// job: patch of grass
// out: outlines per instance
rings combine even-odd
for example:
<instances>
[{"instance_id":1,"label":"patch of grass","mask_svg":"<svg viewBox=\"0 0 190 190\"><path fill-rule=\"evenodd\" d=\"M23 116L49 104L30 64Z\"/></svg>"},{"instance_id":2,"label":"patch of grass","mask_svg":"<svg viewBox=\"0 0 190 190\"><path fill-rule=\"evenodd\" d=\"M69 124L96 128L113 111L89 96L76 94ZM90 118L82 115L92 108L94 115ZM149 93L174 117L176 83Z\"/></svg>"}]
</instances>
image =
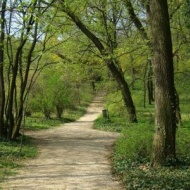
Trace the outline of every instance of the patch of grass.
<instances>
[{"instance_id":1,"label":"patch of grass","mask_svg":"<svg viewBox=\"0 0 190 190\"><path fill-rule=\"evenodd\" d=\"M64 114L64 117L61 119L56 118L55 116L50 119L45 118L42 114L43 113L36 113L31 117L26 117L25 122L24 124L23 122L23 126L25 129L32 130L37 130L48 129L50 128L59 126L61 124L75 121L76 120L82 116L86 111L85 107L78 107L78 108L71 110L66 110Z\"/></svg>"},{"instance_id":2,"label":"patch of grass","mask_svg":"<svg viewBox=\"0 0 190 190\"><path fill-rule=\"evenodd\" d=\"M121 130L126 127L127 123L126 119L113 116L109 116L109 118L103 118L101 115L95 122L94 124L94 128L97 129L103 130L106 131L119 132L123 131Z\"/></svg>"},{"instance_id":3,"label":"patch of grass","mask_svg":"<svg viewBox=\"0 0 190 190\"><path fill-rule=\"evenodd\" d=\"M87 104L82 105L84 106L79 106L74 109L70 110L67 110L64 114L63 121L65 122L70 121L68 122L73 121L74 121L78 119L86 113L86 108L87 108L89 104L85 103Z\"/></svg>"},{"instance_id":4,"label":"patch of grass","mask_svg":"<svg viewBox=\"0 0 190 190\"><path fill-rule=\"evenodd\" d=\"M43 117L27 117L25 121L25 126L23 123L24 128L26 129L35 130L48 129L52 127L60 125L62 122L61 120L53 118L52 119L48 119Z\"/></svg>"},{"instance_id":5,"label":"patch of grass","mask_svg":"<svg viewBox=\"0 0 190 190\"><path fill-rule=\"evenodd\" d=\"M151 163L152 147L153 137L154 131L152 126L148 124L143 125L142 124L136 124L127 128L123 130L121 136L117 141L115 145L115 151L113 156L114 168L117 174L121 175L127 189L135 190L138 189L163 189L167 190L178 189L190 189L190 183L189 179L190 175L190 154L189 150L190 146L190 131L189 127L181 127L178 129L176 146L177 150L178 162L175 167L170 166L154 169L150 167Z\"/></svg>"},{"instance_id":6,"label":"patch of grass","mask_svg":"<svg viewBox=\"0 0 190 190\"><path fill-rule=\"evenodd\" d=\"M23 136L19 137L17 141L11 141L4 139L0 139L0 145L1 143L0 150L0 182L2 182L5 177L9 175L13 175L16 174L16 169L20 167L22 167L22 163L24 159L34 158L37 154L38 150L32 142L31 137L26 136L22 137ZM44 118L43 114L39 112L35 113L32 113L32 117L26 117L22 124L22 128L29 130L37 130L48 129L50 128L59 126L61 124L70 122L74 121L78 119L86 112L86 108L89 104L89 102L85 104L84 105L84 102L82 106L73 107L72 109L65 110L64 115L64 116L61 120L57 118L53 115L51 119ZM92 96L88 96L89 100L92 99ZM21 138L23 138L22 141L23 143L21 147Z\"/></svg>"},{"instance_id":7,"label":"patch of grass","mask_svg":"<svg viewBox=\"0 0 190 190\"><path fill-rule=\"evenodd\" d=\"M117 141L115 145L115 151L113 157L115 170L120 174L124 173L127 168L135 167L139 165L140 164L146 164L150 162L151 153L152 149L153 133L153 128L154 127L146 125L148 126L143 125L133 124L133 125L129 127L129 125L125 130L124 128L120 137Z\"/></svg>"},{"instance_id":8,"label":"patch of grass","mask_svg":"<svg viewBox=\"0 0 190 190\"><path fill-rule=\"evenodd\" d=\"M129 169L124 173L123 178L123 180L126 186L126 189L131 190L147 190L145 189L152 190L186 190L190 189L190 169L189 167L179 168L163 168L155 169L149 168L145 166L146 167Z\"/></svg>"},{"instance_id":9,"label":"patch of grass","mask_svg":"<svg viewBox=\"0 0 190 190\"><path fill-rule=\"evenodd\" d=\"M18 139L18 141L9 141L4 139L0 139L1 146L0 147L0 181L2 181L3 180L5 176L15 174L15 169L22 166L22 163L23 159L34 158L37 154L37 149L31 142L31 138L24 136L23 139L23 143L21 148L21 139Z\"/></svg>"},{"instance_id":10,"label":"patch of grass","mask_svg":"<svg viewBox=\"0 0 190 190\"><path fill-rule=\"evenodd\" d=\"M138 109L138 123L134 124L127 123L125 115L122 116L121 114L114 117L114 113L110 114L110 120L106 120L101 116L96 120L95 124L95 128L108 131L114 131L121 132L120 136L116 142L114 147L113 160L113 169L116 175L120 176L126 187L126 189L133 190L146 190L163 190L161 189L170 190L186 190L190 189L190 131L189 119L183 115L183 126L179 126L177 130L176 143L176 149L178 160L175 166L168 165L167 167L155 168L151 167L152 146L154 131L154 115L152 107L148 107L147 109L142 108Z\"/></svg>"}]
</instances>

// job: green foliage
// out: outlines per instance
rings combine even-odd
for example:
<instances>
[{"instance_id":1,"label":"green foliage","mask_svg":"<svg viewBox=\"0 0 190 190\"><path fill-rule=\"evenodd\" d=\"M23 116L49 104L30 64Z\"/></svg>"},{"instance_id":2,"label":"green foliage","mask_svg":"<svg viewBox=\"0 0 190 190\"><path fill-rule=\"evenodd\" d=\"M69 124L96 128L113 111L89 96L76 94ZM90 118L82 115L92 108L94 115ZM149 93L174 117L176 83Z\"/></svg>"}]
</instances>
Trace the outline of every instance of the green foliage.
<instances>
[{"instance_id":1,"label":"green foliage","mask_svg":"<svg viewBox=\"0 0 190 190\"><path fill-rule=\"evenodd\" d=\"M190 26L190 22L189 20L190 12L190 0L185 0L183 11L185 23L189 30Z\"/></svg>"},{"instance_id":2,"label":"green foliage","mask_svg":"<svg viewBox=\"0 0 190 190\"><path fill-rule=\"evenodd\" d=\"M180 105L182 113L182 120L183 126L179 126L177 130L176 143L177 160L173 163L169 159L167 167L155 168L151 167L152 146L154 131L154 106L146 104L146 108L143 107L143 94L141 81L136 81L135 88L132 92L137 111L138 119L138 124L131 124L127 122L126 113L123 108L120 94L116 92L110 94L106 97L107 102L106 106L109 111L109 120L100 117L96 120L95 127L102 130L121 132L120 136L116 142L112 160L113 158L113 168L116 174L120 176L126 187L126 189L136 190L137 189L161 189L171 190L174 189L190 189L190 184L189 180L190 174L190 134L189 109L188 84L189 76L184 73L180 75L176 76L176 84L180 97Z\"/></svg>"},{"instance_id":3,"label":"green foliage","mask_svg":"<svg viewBox=\"0 0 190 190\"><path fill-rule=\"evenodd\" d=\"M60 119L61 119L62 114L65 118L65 112L69 109L71 110L79 106L83 106L91 101L92 95L92 89L90 85L90 82L87 77L85 72L83 67L83 69L77 65L58 64L53 68L50 67L45 69L34 86L32 90L30 95L27 109L33 113L38 112L43 112L45 117L49 119L55 115Z\"/></svg>"},{"instance_id":4,"label":"green foliage","mask_svg":"<svg viewBox=\"0 0 190 190\"><path fill-rule=\"evenodd\" d=\"M155 190L163 190L161 189L168 190L182 190L189 189L190 187L190 180L189 182L190 174L190 169L189 167L173 168L164 168L154 169L150 168L145 165L135 169L128 169L125 173L124 178L123 180L126 185L126 188L130 190L137 190L135 189L142 190L148 189Z\"/></svg>"},{"instance_id":5,"label":"green foliage","mask_svg":"<svg viewBox=\"0 0 190 190\"><path fill-rule=\"evenodd\" d=\"M177 132L176 145L177 155L179 160L185 164L190 164L190 154L189 150L190 146L190 129L189 125L190 123L188 122L186 123L184 123L183 126L179 127Z\"/></svg>"},{"instance_id":6,"label":"green foliage","mask_svg":"<svg viewBox=\"0 0 190 190\"><path fill-rule=\"evenodd\" d=\"M41 77L40 77L38 82L33 90L33 95L31 99L30 105L30 109L38 111L36 110L42 110L47 119L51 117L51 113L54 112L56 106L58 105L62 108L64 108L64 106L68 105L70 101L69 98L70 89L67 84L63 81L62 77L62 73L60 72L59 68L53 69L55 73L52 76L52 69L48 68L45 72L44 71Z\"/></svg>"},{"instance_id":7,"label":"green foliage","mask_svg":"<svg viewBox=\"0 0 190 190\"><path fill-rule=\"evenodd\" d=\"M125 117L117 117L117 119L112 116L110 120L106 120L100 117L96 120L95 127L100 129L114 131L118 131L117 126L120 126L122 130L121 134L115 145L115 150L113 156L113 167L117 175L121 175L124 183L127 189L135 190L138 189L164 189L168 190L173 189L189 189L190 187L189 176L190 178L190 154L189 150L190 146L190 133L189 122L188 124L178 128L177 137L177 151L178 161L176 162L176 166L171 166L159 168L152 168L151 164L152 146L154 130L153 127L153 123L149 123L149 120L145 113L143 116L141 112L139 120L141 122L132 125L123 121L125 121Z\"/></svg>"},{"instance_id":8,"label":"green foliage","mask_svg":"<svg viewBox=\"0 0 190 190\"><path fill-rule=\"evenodd\" d=\"M176 87L179 95L180 103L180 108L182 112L182 119L184 123L185 121L184 125L189 119L190 114L189 105L190 100L189 93L189 85L190 79L189 74L188 76L190 62L186 62L181 69L182 72L178 73L175 77L176 83ZM184 71L186 70L187 72Z\"/></svg>"},{"instance_id":9,"label":"green foliage","mask_svg":"<svg viewBox=\"0 0 190 190\"><path fill-rule=\"evenodd\" d=\"M115 146L115 152L113 157L114 161L114 166L117 172L119 173L123 173L126 169L131 167L135 167L140 164L145 164L149 162L150 162L151 156L152 144L153 138L153 130L152 126L148 125L137 124L135 125L129 126L124 129L120 137L116 143Z\"/></svg>"},{"instance_id":10,"label":"green foliage","mask_svg":"<svg viewBox=\"0 0 190 190\"><path fill-rule=\"evenodd\" d=\"M24 129L36 130L47 129L57 126L58 126L63 122L60 120L55 118L49 119L43 117L43 116L41 117L27 117L26 120L25 125L23 124Z\"/></svg>"}]
</instances>

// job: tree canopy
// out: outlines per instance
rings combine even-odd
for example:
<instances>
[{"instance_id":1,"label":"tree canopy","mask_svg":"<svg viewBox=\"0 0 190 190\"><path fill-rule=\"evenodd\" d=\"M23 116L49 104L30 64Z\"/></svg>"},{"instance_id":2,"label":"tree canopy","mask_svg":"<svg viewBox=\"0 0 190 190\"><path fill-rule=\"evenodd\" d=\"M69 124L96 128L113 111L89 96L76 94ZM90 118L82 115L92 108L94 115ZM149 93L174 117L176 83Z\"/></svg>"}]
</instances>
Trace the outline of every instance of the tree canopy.
<instances>
[{"instance_id":1,"label":"tree canopy","mask_svg":"<svg viewBox=\"0 0 190 190\"><path fill-rule=\"evenodd\" d=\"M163 165L168 158L176 159L175 145L176 127L181 121L181 116L179 103L180 95L174 81L188 78L189 66L189 1L182 2L181 0L169 1L163 0L143 1L123 0L119 1L111 0L91 1L81 0L74 1L64 0L37 0L29 1L25 0L15 1L3 0L0 4L1 21L0 40L0 136L15 140L19 134L23 119L23 115L27 103L29 111L42 111L47 118L51 118L51 113L56 114L60 119L65 108L81 104L81 98L85 91L91 92L97 90L97 83L101 81L101 88L109 92L118 93L126 112L126 121L133 123L138 122L135 102L133 96L133 90L137 86L143 93L143 104L155 104L155 125L156 133L154 141L154 154L153 159L154 165Z\"/></svg>"}]
</instances>

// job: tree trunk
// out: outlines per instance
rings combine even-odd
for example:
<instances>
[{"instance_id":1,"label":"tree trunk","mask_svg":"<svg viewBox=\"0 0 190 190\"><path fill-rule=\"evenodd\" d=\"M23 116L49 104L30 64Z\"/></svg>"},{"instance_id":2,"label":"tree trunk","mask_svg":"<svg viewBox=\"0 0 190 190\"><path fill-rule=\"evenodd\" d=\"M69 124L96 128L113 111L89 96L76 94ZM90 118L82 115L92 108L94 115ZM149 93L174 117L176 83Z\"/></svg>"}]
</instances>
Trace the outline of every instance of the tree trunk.
<instances>
[{"instance_id":1,"label":"tree trunk","mask_svg":"<svg viewBox=\"0 0 190 190\"><path fill-rule=\"evenodd\" d=\"M135 69L133 63L134 63L134 59L132 55L130 53L129 57L130 55L130 59L131 69L130 67L131 71L131 77L132 81L131 82L131 87L133 91L135 88Z\"/></svg>"},{"instance_id":2,"label":"tree trunk","mask_svg":"<svg viewBox=\"0 0 190 190\"><path fill-rule=\"evenodd\" d=\"M167 0L150 0L150 18L151 30L153 42L153 51L154 53L153 58L153 62L155 81L155 95L156 93L155 102L155 128L156 130L153 145L153 166L161 166L167 164L167 162L176 159L176 150L175 146L176 134L176 128L175 109L176 111L175 97L174 74L173 65L172 44L170 27L168 9Z\"/></svg>"},{"instance_id":3,"label":"tree trunk","mask_svg":"<svg viewBox=\"0 0 190 190\"><path fill-rule=\"evenodd\" d=\"M44 115L46 117L44 118L51 119L51 111L48 107L47 109L44 105L43 112Z\"/></svg>"},{"instance_id":4,"label":"tree trunk","mask_svg":"<svg viewBox=\"0 0 190 190\"><path fill-rule=\"evenodd\" d=\"M25 19L23 16L23 30L21 33L20 39L20 43L17 49L16 50L13 67L12 68L12 77L10 81L10 88L7 100L7 101L6 122L8 127L8 138L12 139L16 138L19 132L20 126L22 121L24 101L24 94L28 78L29 71L31 60L32 53L34 49L36 43L36 39L35 38L30 50L29 51L27 59L27 67L26 67L24 79L21 77L20 99L19 105L18 106L16 101L17 99L16 86L19 71L21 72L22 68L22 53L23 49L27 42L28 38L25 38L25 34L27 36L30 32L34 23L34 15L32 14L28 20L26 26L25 23ZM33 5L35 7L37 2L36 0ZM14 104L16 105L14 109ZM22 74L24 74L23 73L19 73ZM35 30L36 32L36 27Z\"/></svg>"},{"instance_id":5,"label":"tree trunk","mask_svg":"<svg viewBox=\"0 0 190 190\"><path fill-rule=\"evenodd\" d=\"M147 84L148 96L149 105L151 105L154 100L153 93L154 95L153 83L152 79L148 78Z\"/></svg>"},{"instance_id":6,"label":"tree trunk","mask_svg":"<svg viewBox=\"0 0 190 190\"><path fill-rule=\"evenodd\" d=\"M135 123L137 122L136 111L132 98L129 87L122 73L120 72L119 71L115 65L112 60L111 60L107 62L107 66L108 68L111 72L113 76L117 82L118 85L121 91L123 98L123 100L125 104L128 114L129 118L129 122Z\"/></svg>"},{"instance_id":7,"label":"tree trunk","mask_svg":"<svg viewBox=\"0 0 190 190\"><path fill-rule=\"evenodd\" d=\"M131 19L135 25L136 27L139 31L143 39L146 40L147 45L152 49L152 45L148 36L149 36L140 20L136 14L135 13L134 9L132 5L131 0L123 0L128 11L129 15ZM180 109L179 102L179 100L177 92L176 93L175 98L176 98L175 102L176 106L176 111L175 109L176 117L176 121L181 125L182 125ZM150 20L150 1L148 1L140 0L140 2L146 11L147 15L147 22L151 21ZM152 102L154 100L154 96L152 96L153 94L151 93L149 97L150 97L149 102L152 98ZM148 82L149 87L153 88L152 87L152 80L150 83ZM181 3L180 3L178 8L177 9L183 4ZM173 15L170 15L170 19L171 17Z\"/></svg>"},{"instance_id":8,"label":"tree trunk","mask_svg":"<svg viewBox=\"0 0 190 190\"><path fill-rule=\"evenodd\" d=\"M27 85L30 68L32 61L32 54L35 48L37 40L37 35L38 23L35 23L34 30L34 38L28 53L27 56L27 61L25 72L24 74L22 68L22 51L21 53L19 63L19 68L21 84L20 87L20 95L19 100L20 98L19 104L17 110L18 110L18 114L16 115L14 128L12 134L12 139L16 139L18 137L22 121L23 117L24 106L26 98L25 91L26 93L26 87ZM29 92L29 89L28 90Z\"/></svg>"},{"instance_id":9,"label":"tree trunk","mask_svg":"<svg viewBox=\"0 0 190 190\"><path fill-rule=\"evenodd\" d=\"M6 4L6 0L3 0L3 2L1 4L1 22L0 40L0 135L1 137L5 135L4 126L4 112L5 102L5 98L4 81L4 70L3 72L4 66L4 45L5 33L4 35L5 29L5 14Z\"/></svg>"},{"instance_id":10,"label":"tree trunk","mask_svg":"<svg viewBox=\"0 0 190 190\"><path fill-rule=\"evenodd\" d=\"M149 59L148 61L147 76L147 83L148 97L149 105L151 105L154 100L154 95L153 80L152 63Z\"/></svg>"},{"instance_id":11,"label":"tree trunk","mask_svg":"<svg viewBox=\"0 0 190 190\"><path fill-rule=\"evenodd\" d=\"M107 58L111 56L109 56L109 52L107 52L100 40L89 30L77 16L66 7L63 4L63 10L73 21L80 30L89 38L100 52L103 57L107 67L111 72L113 76L116 80L119 87L122 93L123 98L127 111L129 115L129 121L132 122L137 122L136 112L135 108L131 95L128 85L123 75L119 70L119 69L114 62L114 61L115 60Z\"/></svg>"},{"instance_id":12,"label":"tree trunk","mask_svg":"<svg viewBox=\"0 0 190 190\"><path fill-rule=\"evenodd\" d=\"M15 124L15 120L13 112L14 108L14 96L16 88L16 81L18 72L19 58L23 48L26 42L26 40L20 42L20 45L17 50L16 54L13 68L12 77L10 88L8 103L7 111L6 116L8 127L9 132L8 133L8 138L12 138L13 129Z\"/></svg>"},{"instance_id":13,"label":"tree trunk","mask_svg":"<svg viewBox=\"0 0 190 190\"><path fill-rule=\"evenodd\" d=\"M61 120L62 118L63 110L63 106L60 106L58 103L56 106L57 118Z\"/></svg>"}]
</instances>

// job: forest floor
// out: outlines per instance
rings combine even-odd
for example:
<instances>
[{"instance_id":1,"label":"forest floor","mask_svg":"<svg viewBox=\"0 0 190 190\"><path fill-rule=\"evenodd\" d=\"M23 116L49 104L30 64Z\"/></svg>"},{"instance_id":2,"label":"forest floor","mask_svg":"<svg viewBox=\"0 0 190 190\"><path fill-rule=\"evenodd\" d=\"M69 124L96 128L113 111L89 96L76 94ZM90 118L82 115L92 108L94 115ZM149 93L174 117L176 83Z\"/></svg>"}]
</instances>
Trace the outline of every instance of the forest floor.
<instances>
[{"instance_id":1,"label":"forest floor","mask_svg":"<svg viewBox=\"0 0 190 190\"><path fill-rule=\"evenodd\" d=\"M22 168L18 170L16 175L7 177L7 178L1 185L3 190L47 190L120 190L124 189L121 184L112 174L110 157L114 142L118 136L118 133L104 132L93 129L93 121L101 114L103 107L103 97L101 93L98 94L88 108L85 115L75 122L62 125L57 128L39 131L31 131L27 133L34 138L34 141L39 149L39 155L34 159L27 161Z\"/></svg>"}]
</instances>

